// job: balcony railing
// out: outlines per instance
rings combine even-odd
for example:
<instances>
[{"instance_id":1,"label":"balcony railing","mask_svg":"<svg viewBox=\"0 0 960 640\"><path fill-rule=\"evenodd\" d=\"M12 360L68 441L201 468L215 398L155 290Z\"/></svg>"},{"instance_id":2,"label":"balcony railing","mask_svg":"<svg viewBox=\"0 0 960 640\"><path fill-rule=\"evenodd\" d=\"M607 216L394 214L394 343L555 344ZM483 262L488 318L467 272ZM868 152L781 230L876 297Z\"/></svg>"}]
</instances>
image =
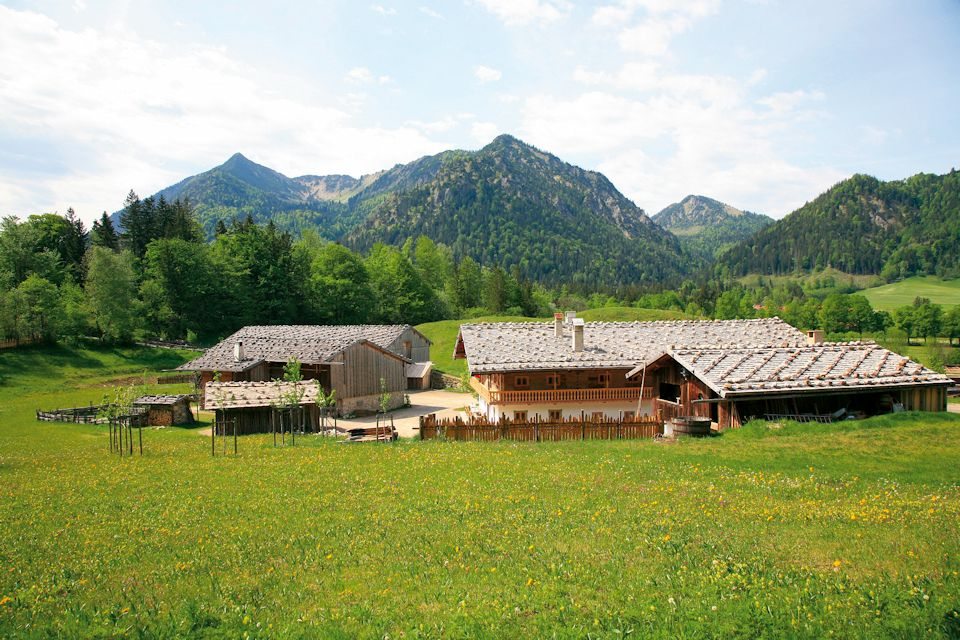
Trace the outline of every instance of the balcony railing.
<instances>
[{"instance_id":1,"label":"balcony railing","mask_svg":"<svg viewBox=\"0 0 960 640\"><path fill-rule=\"evenodd\" d=\"M489 404L549 404L612 400L635 401L641 398L641 389L637 387L582 389L517 390L493 391L489 389L475 378L471 378L471 387ZM654 394L653 388L644 388L642 398L652 398Z\"/></svg>"}]
</instances>

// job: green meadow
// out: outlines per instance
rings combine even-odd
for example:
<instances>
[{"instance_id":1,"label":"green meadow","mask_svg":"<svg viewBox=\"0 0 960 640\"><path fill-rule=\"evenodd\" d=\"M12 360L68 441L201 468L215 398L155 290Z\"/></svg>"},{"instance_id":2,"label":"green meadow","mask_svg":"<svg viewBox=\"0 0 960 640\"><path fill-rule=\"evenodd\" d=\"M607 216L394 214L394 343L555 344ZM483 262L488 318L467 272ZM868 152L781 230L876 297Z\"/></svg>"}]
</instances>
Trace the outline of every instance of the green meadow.
<instances>
[{"instance_id":1,"label":"green meadow","mask_svg":"<svg viewBox=\"0 0 960 640\"><path fill-rule=\"evenodd\" d=\"M243 436L237 456L210 456L209 441L195 429L151 429L144 431L144 455L120 458L109 453L105 427L35 422L34 409L97 401L113 380L173 366L187 356L170 351L38 348L0 354L0 637L188 638L438 638L442 637L869 638L958 637L960 627L960 415L910 414L833 425L753 424L706 440L542 443L538 444L425 442L347 445L316 436L298 437L296 447L274 448L268 436Z\"/></svg>"},{"instance_id":2,"label":"green meadow","mask_svg":"<svg viewBox=\"0 0 960 640\"><path fill-rule=\"evenodd\" d=\"M915 298L920 297L928 298L934 303L948 307L960 304L960 279L954 280L943 280L934 276L916 276L897 282L863 290L861 293L867 297L873 307L881 310L892 311L899 307L912 304Z\"/></svg>"}]
</instances>

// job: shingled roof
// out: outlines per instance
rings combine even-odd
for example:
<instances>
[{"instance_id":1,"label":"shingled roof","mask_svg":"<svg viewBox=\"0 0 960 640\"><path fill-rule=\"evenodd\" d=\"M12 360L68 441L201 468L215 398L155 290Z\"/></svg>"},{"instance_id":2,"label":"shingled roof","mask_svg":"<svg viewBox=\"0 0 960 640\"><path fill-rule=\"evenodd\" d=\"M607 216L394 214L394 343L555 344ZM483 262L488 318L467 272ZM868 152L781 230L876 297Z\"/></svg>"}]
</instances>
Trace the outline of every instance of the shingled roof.
<instances>
[{"instance_id":1,"label":"shingled roof","mask_svg":"<svg viewBox=\"0 0 960 640\"><path fill-rule=\"evenodd\" d=\"M710 321L591 322L584 324L584 349L578 352L572 348L569 328L565 327L563 338L555 337L554 323L486 323L461 325L457 350L465 353L471 374L511 371L604 368L630 368L661 355L671 348L799 347L806 344L806 335L778 318L765 319Z\"/></svg>"},{"instance_id":2,"label":"shingled roof","mask_svg":"<svg viewBox=\"0 0 960 640\"><path fill-rule=\"evenodd\" d=\"M293 390L294 383L282 382L208 382L205 388L203 410L267 407L279 404L283 395L288 394ZM318 384L309 381L299 383L299 391L303 394L300 400L300 405L316 403L318 388Z\"/></svg>"},{"instance_id":3,"label":"shingled roof","mask_svg":"<svg viewBox=\"0 0 960 640\"><path fill-rule=\"evenodd\" d=\"M745 349L687 349L671 350L669 354L681 365L723 397L738 397L753 394L813 392L871 389L899 386L945 385L953 383L947 376L937 373L911 360L872 343L829 343L821 345L787 348Z\"/></svg>"},{"instance_id":4,"label":"shingled roof","mask_svg":"<svg viewBox=\"0 0 960 640\"><path fill-rule=\"evenodd\" d=\"M347 347L358 342L367 341L385 351L411 325L279 325L259 326L246 326L209 349L200 357L178 367L177 370L196 371L244 371L262 362L286 362L292 357L305 364L318 364L328 362ZM238 362L234 357L234 344L243 341L244 358Z\"/></svg>"}]
</instances>

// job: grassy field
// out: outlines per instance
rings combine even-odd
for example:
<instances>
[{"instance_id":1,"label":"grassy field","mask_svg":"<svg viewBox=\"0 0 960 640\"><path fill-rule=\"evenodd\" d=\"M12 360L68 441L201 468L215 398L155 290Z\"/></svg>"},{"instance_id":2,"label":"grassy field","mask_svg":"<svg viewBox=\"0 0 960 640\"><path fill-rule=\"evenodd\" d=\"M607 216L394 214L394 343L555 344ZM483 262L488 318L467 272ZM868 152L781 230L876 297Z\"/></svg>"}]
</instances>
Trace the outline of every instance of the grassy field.
<instances>
[{"instance_id":1,"label":"grassy field","mask_svg":"<svg viewBox=\"0 0 960 640\"><path fill-rule=\"evenodd\" d=\"M836 287L849 287L860 289L876 286L884 281L877 275L859 275L846 273L833 268L828 268L823 270L807 274L775 275L769 275L749 274L738 279L745 287L757 287L761 279L766 283L771 283L779 285L789 281L799 282L804 288L814 288L816 282L832 278Z\"/></svg>"},{"instance_id":2,"label":"grassy field","mask_svg":"<svg viewBox=\"0 0 960 640\"><path fill-rule=\"evenodd\" d=\"M891 311L899 307L912 304L916 297L927 297L933 302L947 307L960 304L960 280L942 280L934 276L911 277L902 281L877 287L866 289L860 293L867 297L873 307L877 309Z\"/></svg>"},{"instance_id":3,"label":"grassy field","mask_svg":"<svg viewBox=\"0 0 960 640\"><path fill-rule=\"evenodd\" d=\"M207 439L188 429L147 430L143 458L111 457L103 427L35 423L33 409L96 400L105 380L177 363L177 353L156 351L35 349L0 356L0 637L343 637L741 637L958 637L960 625L960 418L915 414L833 425L771 427L761 422L717 438L668 444L640 441L537 444L416 442L347 446L315 437L300 438L296 448L273 448L264 436L243 437L239 456L210 458Z\"/></svg>"},{"instance_id":4,"label":"grassy field","mask_svg":"<svg viewBox=\"0 0 960 640\"><path fill-rule=\"evenodd\" d=\"M446 373L459 376L466 373L466 362L462 360L454 360L452 356L460 325L466 323L497 322L546 322L548 318L533 318L518 316L491 315L465 320L448 320L421 324L416 328L432 340L431 357L437 369ZM681 319L685 317L682 312L670 310L640 309L629 307L609 307L579 312L578 316L588 321L640 321Z\"/></svg>"}]
</instances>

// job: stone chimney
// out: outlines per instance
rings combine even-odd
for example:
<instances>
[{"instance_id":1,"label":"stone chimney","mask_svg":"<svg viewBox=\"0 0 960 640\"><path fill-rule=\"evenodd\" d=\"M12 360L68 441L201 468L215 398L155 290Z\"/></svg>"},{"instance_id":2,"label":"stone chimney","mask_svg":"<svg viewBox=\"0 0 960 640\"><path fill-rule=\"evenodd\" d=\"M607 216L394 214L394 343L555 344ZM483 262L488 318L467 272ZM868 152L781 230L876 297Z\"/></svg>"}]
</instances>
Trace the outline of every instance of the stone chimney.
<instances>
[{"instance_id":1,"label":"stone chimney","mask_svg":"<svg viewBox=\"0 0 960 640\"><path fill-rule=\"evenodd\" d=\"M808 345L812 346L817 345L823 344L825 335L823 330L810 330L806 332L807 340Z\"/></svg>"},{"instance_id":2,"label":"stone chimney","mask_svg":"<svg viewBox=\"0 0 960 640\"><path fill-rule=\"evenodd\" d=\"M238 340L234 346L234 357L235 361L239 362L245 359L243 344L242 340Z\"/></svg>"},{"instance_id":3,"label":"stone chimney","mask_svg":"<svg viewBox=\"0 0 960 640\"><path fill-rule=\"evenodd\" d=\"M555 338L561 338L563 334L563 328L564 314L558 312L554 314L554 320Z\"/></svg>"},{"instance_id":4,"label":"stone chimney","mask_svg":"<svg viewBox=\"0 0 960 640\"><path fill-rule=\"evenodd\" d=\"M584 344L584 320L580 318L574 318L572 321L573 325L572 340L572 348L574 352L582 352Z\"/></svg>"}]
</instances>

